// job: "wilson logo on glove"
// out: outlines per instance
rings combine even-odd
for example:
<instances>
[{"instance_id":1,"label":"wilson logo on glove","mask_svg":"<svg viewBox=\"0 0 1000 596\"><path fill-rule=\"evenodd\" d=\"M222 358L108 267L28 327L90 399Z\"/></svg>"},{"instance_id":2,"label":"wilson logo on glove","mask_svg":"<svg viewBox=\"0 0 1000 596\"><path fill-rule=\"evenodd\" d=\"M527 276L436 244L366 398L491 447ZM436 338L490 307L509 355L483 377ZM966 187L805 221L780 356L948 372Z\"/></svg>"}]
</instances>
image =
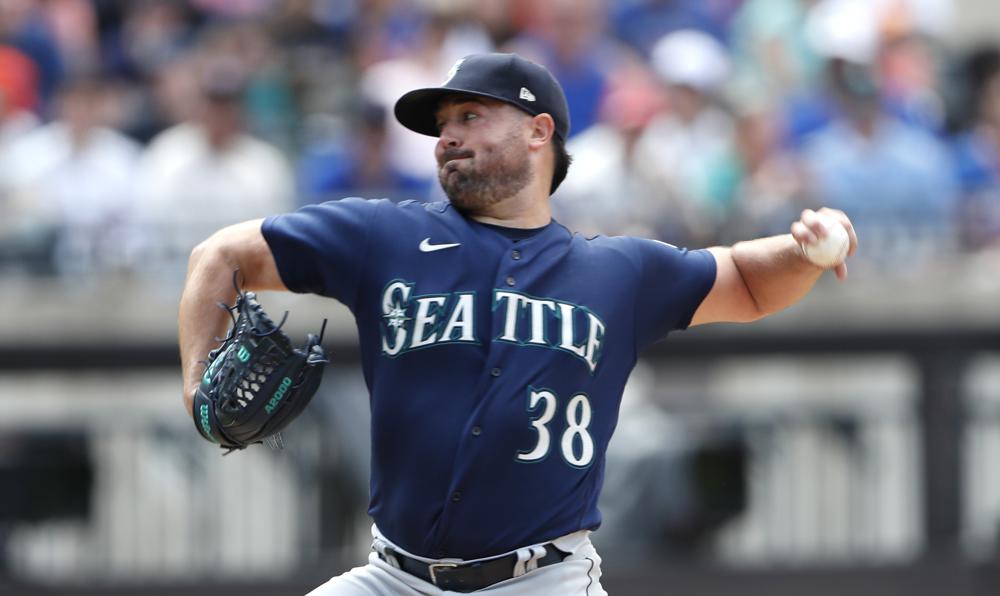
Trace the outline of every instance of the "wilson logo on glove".
<instances>
[{"instance_id":1,"label":"wilson logo on glove","mask_svg":"<svg viewBox=\"0 0 1000 596\"><path fill-rule=\"evenodd\" d=\"M325 319L319 335L309 334L304 346L295 349L281 328L287 318L288 312L276 326L267 315L252 292L243 292L237 285L237 300L232 307L220 304L233 317L233 325L219 346L208 355L206 372L194 398L196 428L203 437L218 444L229 452L268 440L280 446L280 432L302 412L320 386L324 365L329 361L321 345L326 323Z\"/></svg>"}]
</instances>

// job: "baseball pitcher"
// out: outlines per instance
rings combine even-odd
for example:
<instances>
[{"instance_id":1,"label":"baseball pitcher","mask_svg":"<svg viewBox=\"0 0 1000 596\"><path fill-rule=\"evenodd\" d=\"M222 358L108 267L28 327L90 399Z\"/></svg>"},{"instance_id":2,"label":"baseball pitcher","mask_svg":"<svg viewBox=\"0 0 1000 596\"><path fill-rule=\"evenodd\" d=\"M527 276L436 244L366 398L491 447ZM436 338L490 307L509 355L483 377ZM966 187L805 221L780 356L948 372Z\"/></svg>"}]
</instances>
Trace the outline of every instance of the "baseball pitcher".
<instances>
[{"instance_id":1,"label":"baseball pitcher","mask_svg":"<svg viewBox=\"0 0 1000 596\"><path fill-rule=\"evenodd\" d=\"M441 87L409 91L395 104L395 118L417 133L438 137L435 154L447 202L425 203L347 198L224 228L193 250L179 315L185 403L206 438L260 435L230 431L233 416L209 397L217 390L203 362L231 320L215 303L240 302L230 277L238 268L246 290L284 290L313 293L343 302L356 318L365 381L370 392L372 451L370 496L373 542L368 564L349 571L316 588L313 595L436 595L479 591L497 595L601 595L601 561L588 536L602 524L598 504L608 444L614 431L625 382L642 351L674 330L714 322L749 322L786 308L804 297L827 267L846 278L844 259L820 267L802 249L824 243L832 225L848 234L850 255L858 244L848 217L836 210L805 211L788 234L702 250L687 250L657 241L631 237L580 237L552 219L549 200L571 165L564 146L570 127L563 90L546 69L513 54L478 54L459 60ZM296 362L325 361L314 337Z\"/></svg>"}]
</instances>

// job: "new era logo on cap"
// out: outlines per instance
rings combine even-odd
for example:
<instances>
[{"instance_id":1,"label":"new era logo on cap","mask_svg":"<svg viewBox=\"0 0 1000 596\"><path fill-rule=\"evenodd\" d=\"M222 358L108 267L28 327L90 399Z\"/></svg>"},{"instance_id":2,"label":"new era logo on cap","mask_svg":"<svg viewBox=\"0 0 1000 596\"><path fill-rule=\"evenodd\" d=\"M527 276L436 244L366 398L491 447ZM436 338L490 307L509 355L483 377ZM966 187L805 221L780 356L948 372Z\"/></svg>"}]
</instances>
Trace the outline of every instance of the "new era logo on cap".
<instances>
[{"instance_id":1,"label":"new era logo on cap","mask_svg":"<svg viewBox=\"0 0 1000 596\"><path fill-rule=\"evenodd\" d=\"M531 91L524 87L521 87L519 95L519 98L525 100L533 102L536 101L536 97Z\"/></svg>"}]
</instances>

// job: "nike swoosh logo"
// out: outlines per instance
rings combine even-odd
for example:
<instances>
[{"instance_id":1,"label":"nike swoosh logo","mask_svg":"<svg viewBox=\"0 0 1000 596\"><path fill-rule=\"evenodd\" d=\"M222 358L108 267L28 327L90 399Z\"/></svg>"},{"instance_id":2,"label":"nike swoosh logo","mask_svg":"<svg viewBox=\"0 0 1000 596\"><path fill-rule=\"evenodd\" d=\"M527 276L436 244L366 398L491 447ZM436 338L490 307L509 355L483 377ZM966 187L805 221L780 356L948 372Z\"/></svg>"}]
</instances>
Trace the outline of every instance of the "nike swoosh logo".
<instances>
[{"instance_id":1,"label":"nike swoosh logo","mask_svg":"<svg viewBox=\"0 0 1000 596\"><path fill-rule=\"evenodd\" d=\"M430 239L429 237L420 242L419 251L427 253L460 246L460 243L436 244L430 244Z\"/></svg>"}]
</instances>

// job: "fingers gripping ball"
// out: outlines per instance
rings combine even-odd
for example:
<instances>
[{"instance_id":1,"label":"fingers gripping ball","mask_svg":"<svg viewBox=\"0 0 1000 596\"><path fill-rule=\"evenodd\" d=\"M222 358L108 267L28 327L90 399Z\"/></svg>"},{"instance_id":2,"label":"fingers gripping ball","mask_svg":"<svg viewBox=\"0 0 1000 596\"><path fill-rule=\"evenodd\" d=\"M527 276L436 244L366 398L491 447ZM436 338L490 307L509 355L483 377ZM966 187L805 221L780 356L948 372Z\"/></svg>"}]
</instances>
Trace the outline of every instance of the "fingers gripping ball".
<instances>
[{"instance_id":1,"label":"fingers gripping ball","mask_svg":"<svg viewBox=\"0 0 1000 596\"><path fill-rule=\"evenodd\" d=\"M829 268L837 266L844 261L847 256L850 245L850 239L847 231L843 224L832 218L824 216L818 216L821 224L826 231L826 235L817 239L814 243L804 243L800 245L804 254L809 261L822 268Z\"/></svg>"},{"instance_id":2,"label":"fingers gripping ball","mask_svg":"<svg viewBox=\"0 0 1000 596\"><path fill-rule=\"evenodd\" d=\"M285 319L275 325L267 315L252 292L238 292L236 303L231 307L220 305L234 316L233 326L219 347L209 354L206 369L194 398L194 418L196 427L201 435L231 452L268 439L280 444L280 432L303 411L319 387L324 365L329 361L321 345L325 321L319 336L310 334L304 346L295 348L281 328Z\"/></svg>"}]
</instances>

